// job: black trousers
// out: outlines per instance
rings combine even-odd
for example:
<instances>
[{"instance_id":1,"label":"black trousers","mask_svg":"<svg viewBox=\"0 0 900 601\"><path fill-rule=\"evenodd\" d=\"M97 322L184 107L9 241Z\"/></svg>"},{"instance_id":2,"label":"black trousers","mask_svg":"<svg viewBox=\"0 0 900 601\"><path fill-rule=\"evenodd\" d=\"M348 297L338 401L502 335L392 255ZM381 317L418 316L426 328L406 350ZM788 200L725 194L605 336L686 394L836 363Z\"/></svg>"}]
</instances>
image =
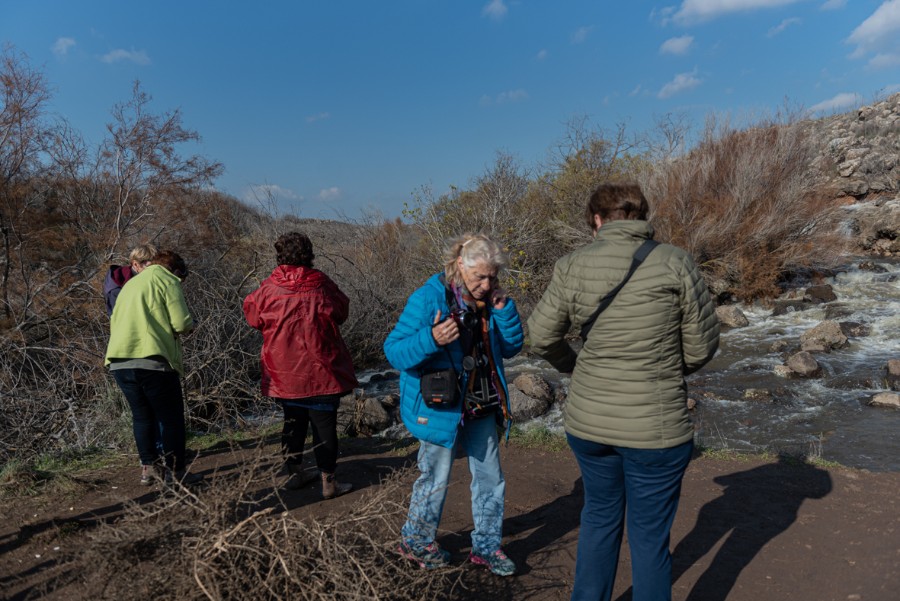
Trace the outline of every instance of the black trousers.
<instances>
[{"instance_id":1,"label":"black trousers","mask_svg":"<svg viewBox=\"0 0 900 601\"><path fill-rule=\"evenodd\" d=\"M169 468L178 471L184 470L186 466L184 405L180 381L177 373L140 369L121 369L112 371L113 376L121 389L130 407L133 420L133 432L142 465L151 465L162 461Z\"/></svg>"},{"instance_id":2,"label":"black trousers","mask_svg":"<svg viewBox=\"0 0 900 601\"><path fill-rule=\"evenodd\" d=\"M337 418L337 410L325 410L309 409L281 401L281 405L284 412L284 423L282 433L282 450L288 463L301 464L308 429L312 424L313 450L317 467L322 472L334 474L338 455Z\"/></svg>"}]
</instances>

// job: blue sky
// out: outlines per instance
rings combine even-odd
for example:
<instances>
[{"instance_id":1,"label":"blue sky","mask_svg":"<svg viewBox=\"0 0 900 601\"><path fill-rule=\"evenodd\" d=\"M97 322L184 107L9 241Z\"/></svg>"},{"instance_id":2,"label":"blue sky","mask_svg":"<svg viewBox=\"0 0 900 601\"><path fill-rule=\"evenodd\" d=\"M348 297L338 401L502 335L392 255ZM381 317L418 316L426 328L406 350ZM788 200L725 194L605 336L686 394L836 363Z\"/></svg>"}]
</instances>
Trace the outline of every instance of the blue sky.
<instances>
[{"instance_id":1,"label":"blue sky","mask_svg":"<svg viewBox=\"0 0 900 601\"><path fill-rule=\"evenodd\" d=\"M612 128L623 122L633 134L643 131L665 113L688 113L699 126L707 114L770 115L787 101L822 115L847 110L900 90L900 0L688 0L666 3L635 1L422 0L294 1L163 0L145 1L0 0L0 40L28 56L32 66L43 70L53 89L52 111L66 118L89 139L100 140L114 104L128 99L133 81L140 80L158 112L180 109L185 125L203 136L198 151L225 164L225 174L216 182L218 189L251 202L267 190L303 217L359 216L363 209L376 209L388 217L397 216L416 190L427 185L438 195L453 185L464 187L493 163L498 150L515 155L525 167L536 166L565 134L567 121L587 117L594 126Z\"/></svg>"}]
</instances>

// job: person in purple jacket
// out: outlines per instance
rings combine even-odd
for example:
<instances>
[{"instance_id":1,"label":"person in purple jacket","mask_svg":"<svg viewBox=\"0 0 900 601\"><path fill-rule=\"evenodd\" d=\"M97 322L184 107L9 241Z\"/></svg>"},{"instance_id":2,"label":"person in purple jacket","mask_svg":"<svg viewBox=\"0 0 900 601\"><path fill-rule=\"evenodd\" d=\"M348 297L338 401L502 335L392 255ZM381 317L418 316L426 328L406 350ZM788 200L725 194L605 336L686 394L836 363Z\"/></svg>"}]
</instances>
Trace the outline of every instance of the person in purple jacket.
<instances>
[{"instance_id":1,"label":"person in purple jacket","mask_svg":"<svg viewBox=\"0 0 900 601\"><path fill-rule=\"evenodd\" d=\"M103 290L108 316L111 316L120 291L126 282L149 265L158 252L157 247L151 244L143 244L134 248L129 255L129 264L124 266L116 265L110 266L103 285Z\"/></svg>"}]
</instances>

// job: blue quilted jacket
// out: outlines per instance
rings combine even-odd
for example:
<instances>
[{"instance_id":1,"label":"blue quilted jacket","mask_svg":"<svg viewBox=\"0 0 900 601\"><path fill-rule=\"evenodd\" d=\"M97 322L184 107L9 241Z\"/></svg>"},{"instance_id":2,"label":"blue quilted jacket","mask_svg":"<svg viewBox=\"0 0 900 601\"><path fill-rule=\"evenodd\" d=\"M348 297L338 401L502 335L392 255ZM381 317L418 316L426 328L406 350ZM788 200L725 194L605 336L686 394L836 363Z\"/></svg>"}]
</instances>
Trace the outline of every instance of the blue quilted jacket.
<instances>
[{"instance_id":1,"label":"blue quilted jacket","mask_svg":"<svg viewBox=\"0 0 900 601\"><path fill-rule=\"evenodd\" d=\"M420 393L420 378L422 370L443 369L449 367L451 359L458 374L461 370L463 351L458 340L447 346L448 353L436 343L431 332L436 313L440 309L442 320L450 311L440 274L436 274L412 294L397 323L384 343L384 352L389 362L400 371L401 417L409 432L417 438L452 449L462 417L462 402L451 408L432 408L425 404ZM492 353L508 404L508 391L502 360L515 356L523 347L523 331L515 304L510 298L502 310L492 309L490 313L489 332Z\"/></svg>"}]
</instances>

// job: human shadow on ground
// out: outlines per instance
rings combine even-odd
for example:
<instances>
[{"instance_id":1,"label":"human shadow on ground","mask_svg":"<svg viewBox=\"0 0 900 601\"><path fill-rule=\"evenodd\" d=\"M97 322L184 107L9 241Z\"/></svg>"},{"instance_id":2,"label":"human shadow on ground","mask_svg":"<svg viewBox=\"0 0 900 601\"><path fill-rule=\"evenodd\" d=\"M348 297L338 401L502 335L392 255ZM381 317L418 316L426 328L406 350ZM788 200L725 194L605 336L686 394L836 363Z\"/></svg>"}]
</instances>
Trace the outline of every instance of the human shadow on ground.
<instances>
[{"instance_id":1,"label":"human shadow on ground","mask_svg":"<svg viewBox=\"0 0 900 601\"><path fill-rule=\"evenodd\" d=\"M525 513L506 518L503 525L504 549L508 556L516 562L518 576L531 573L532 569L527 561L536 554L542 552L552 556L556 551L555 546L571 532L578 529L580 522L580 514L584 500L583 482L580 476L573 484L570 492ZM543 598L551 591L554 596L564 584L552 577L531 579L527 587L523 585L524 581L514 578L496 578L480 568L472 568L477 572L469 577L468 582L481 593L481 597L501 601L516 599ZM442 536L439 541L447 550L464 557L470 547L471 528Z\"/></svg>"},{"instance_id":2,"label":"human shadow on ground","mask_svg":"<svg viewBox=\"0 0 900 601\"><path fill-rule=\"evenodd\" d=\"M745 471L728 474L714 478L714 482L725 487L721 495L705 504L698 514L695 526L678 544L673 553L673 581L674 583L723 539L723 544L691 590L685 601L722 601L726 599L741 573L754 559L765 545L783 533L796 521L799 509L805 500L823 498L832 491L832 480L827 471L789 457L781 456L777 462L767 464ZM629 601L632 597L630 588L617 601Z\"/></svg>"}]
</instances>

